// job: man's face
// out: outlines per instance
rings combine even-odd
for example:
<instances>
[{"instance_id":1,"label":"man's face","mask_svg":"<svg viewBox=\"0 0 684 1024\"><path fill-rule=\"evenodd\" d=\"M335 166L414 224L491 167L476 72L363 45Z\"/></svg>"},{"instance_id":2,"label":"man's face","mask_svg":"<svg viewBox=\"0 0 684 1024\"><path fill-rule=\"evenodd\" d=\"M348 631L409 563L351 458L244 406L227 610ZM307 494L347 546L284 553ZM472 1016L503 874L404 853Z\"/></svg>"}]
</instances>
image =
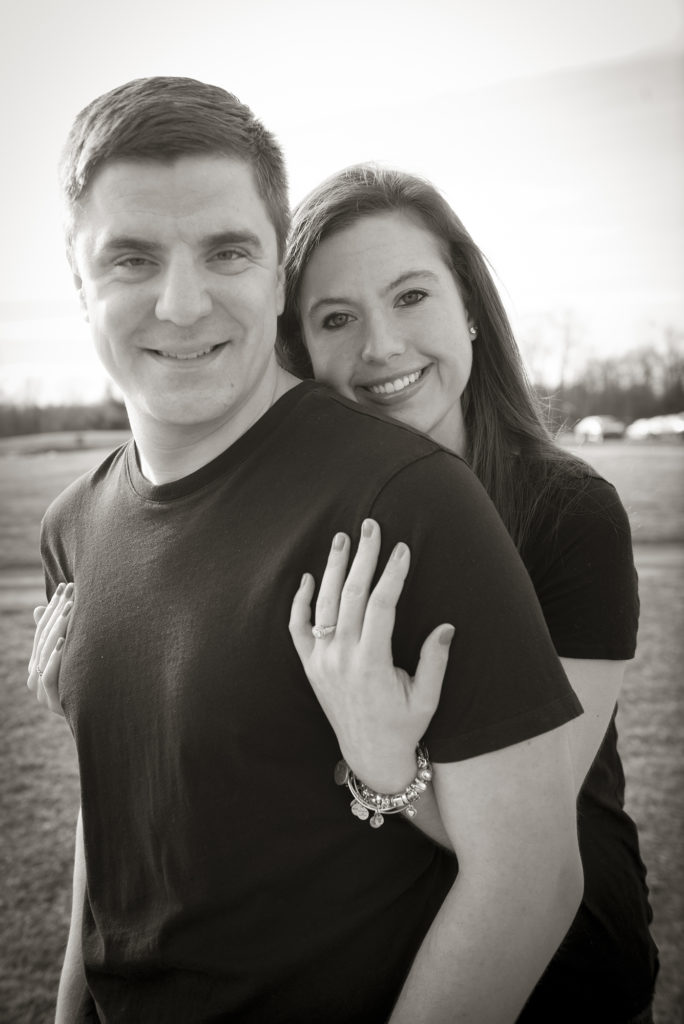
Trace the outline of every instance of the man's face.
<instances>
[{"instance_id":1,"label":"man's face","mask_svg":"<svg viewBox=\"0 0 684 1024\"><path fill-rule=\"evenodd\" d=\"M245 162L224 156L185 156L170 164L121 160L105 164L95 177L78 214L73 249L76 282L101 362L122 390L133 419L140 425L167 427L189 439L249 413L252 405L260 415L264 382L273 366L277 318L283 303L283 273L278 261L275 231L256 188L251 169Z\"/></svg>"}]
</instances>

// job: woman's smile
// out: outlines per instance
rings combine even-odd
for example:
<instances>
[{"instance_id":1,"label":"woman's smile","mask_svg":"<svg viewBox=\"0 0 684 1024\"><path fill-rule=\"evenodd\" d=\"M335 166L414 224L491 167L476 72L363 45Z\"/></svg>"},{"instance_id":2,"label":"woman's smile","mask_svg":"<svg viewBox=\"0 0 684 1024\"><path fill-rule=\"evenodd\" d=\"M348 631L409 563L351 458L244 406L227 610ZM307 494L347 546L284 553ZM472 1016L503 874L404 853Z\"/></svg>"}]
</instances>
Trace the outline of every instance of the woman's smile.
<instances>
[{"instance_id":1,"label":"woman's smile","mask_svg":"<svg viewBox=\"0 0 684 1024\"><path fill-rule=\"evenodd\" d=\"M456 280L436 237L416 220L400 212L370 214L324 239L317 247L304 272L300 296L301 324L316 377L361 404L388 407L391 415L460 453L465 447L461 397L469 379L472 363L471 323Z\"/></svg>"},{"instance_id":2,"label":"woman's smile","mask_svg":"<svg viewBox=\"0 0 684 1024\"><path fill-rule=\"evenodd\" d=\"M379 379L369 383L355 384L355 391L361 392L362 400L372 400L381 404L396 403L414 395L424 380L431 367L428 363L425 367L396 375L396 370L393 376Z\"/></svg>"}]
</instances>

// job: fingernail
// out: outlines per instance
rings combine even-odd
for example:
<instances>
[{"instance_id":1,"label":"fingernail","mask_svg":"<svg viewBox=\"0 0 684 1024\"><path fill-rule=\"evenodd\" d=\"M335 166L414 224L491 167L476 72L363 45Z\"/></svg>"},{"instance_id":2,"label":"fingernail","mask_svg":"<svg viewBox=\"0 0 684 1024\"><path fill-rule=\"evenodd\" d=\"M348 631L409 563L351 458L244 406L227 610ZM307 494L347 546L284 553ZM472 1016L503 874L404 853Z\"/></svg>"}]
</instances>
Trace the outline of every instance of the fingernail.
<instances>
[{"instance_id":1,"label":"fingernail","mask_svg":"<svg viewBox=\"0 0 684 1024\"><path fill-rule=\"evenodd\" d=\"M334 550L342 550L345 546L347 539L346 534L342 533L337 533L333 539L333 543L332 546Z\"/></svg>"},{"instance_id":2,"label":"fingernail","mask_svg":"<svg viewBox=\"0 0 684 1024\"><path fill-rule=\"evenodd\" d=\"M74 584L70 582L66 585L65 590L65 596L69 596L73 593L74 585Z\"/></svg>"},{"instance_id":3,"label":"fingernail","mask_svg":"<svg viewBox=\"0 0 684 1024\"><path fill-rule=\"evenodd\" d=\"M73 606L73 602L69 602L65 607L62 613L62 617L67 617L69 614Z\"/></svg>"},{"instance_id":4,"label":"fingernail","mask_svg":"<svg viewBox=\"0 0 684 1024\"><path fill-rule=\"evenodd\" d=\"M57 586L56 591L55 590L56 595L61 595L64 590L65 590L66 584L62 582Z\"/></svg>"},{"instance_id":5,"label":"fingernail","mask_svg":"<svg viewBox=\"0 0 684 1024\"><path fill-rule=\"evenodd\" d=\"M404 558L408 553L408 548L406 544L400 541L394 548L392 552L391 558L397 560Z\"/></svg>"},{"instance_id":6,"label":"fingernail","mask_svg":"<svg viewBox=\"0 0 684 1024\"><path fill-rule=\"evenodd\" d=\"M55 650L58 652L61 650L64 645L64 638L60 637L57 642L55 646Z\"/></svg>"},{"instance_id":7,"label":"fingernail","mask_svg":"<svg viewBox=\"0 0 684 1024\"><path fill-rule=\"evenodd\" d=\"M448 625L441 632L439 636L439 643L446 646L450 644L455 632L455 627Z\"/></svg>"},{"instance_id":8,"label":"fingernail","mask_svg":"<svg viewBox=\"0 0 684 1024\"><path fill-rule=\"evenodd\" d=\"M370 519L365 519L362 525L362 535L366 537L370 537L373 535L376 525L374 521Z\"/></svg>"}]
</instances>

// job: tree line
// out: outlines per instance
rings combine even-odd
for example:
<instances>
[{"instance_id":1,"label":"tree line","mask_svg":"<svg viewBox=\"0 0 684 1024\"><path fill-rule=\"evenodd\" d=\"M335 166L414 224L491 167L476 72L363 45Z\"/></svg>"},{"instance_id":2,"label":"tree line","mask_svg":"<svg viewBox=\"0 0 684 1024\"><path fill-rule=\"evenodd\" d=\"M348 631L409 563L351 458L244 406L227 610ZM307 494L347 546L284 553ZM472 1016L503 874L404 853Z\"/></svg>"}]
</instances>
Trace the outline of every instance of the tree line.
<instances>
[{"instance_id":1,"label":"tree line","mask_svg":"<svg viewBox=\"0 0 684 1024\"><path fill-rule=\"evenodd\" d=\"M637 348L617 357L588 359L581 374L568 382L562 381L551 393L538 389L547 399L551 424L555 429L564 426L570 428L583 417L591 415L613 415L627 425L638 419L684 412L684 349L679 338L673 336L670 344L658 349L647 347Z\"/></svg>"},{"instance_id":2,"label":"tree line","mask_svg":"<svg viewBox=\"0 0 684 1024\"><path fill-rule=\"evenodd\" d=\"M620 356L587 358L580 372L567 379L568 374L562 373L556 386L538 385L537 389L547 408L551 429L569 428L586 415L613 415L627 424L641 418L684 412L684 334L672 330L665 333L664 342L657 346L636 348ZM127 429L129 425L125 407L117 398L110 394L97 404L71 404L43 406L23 404L0 403L0 436L100 429Z\"/></svg>"},{"instance_id":3,"label":"tree line","mask_svg":"<svg viewBox=\"0 0 684 1024\"><path fill-rule=\"evenodd\" d=\"M104 430L129 429L128 417L123 403L110 397L95 404L34 405L28 404L16 405L5 402L0 404L0 437L67 431Z\"/></svg>"}]
</instances>

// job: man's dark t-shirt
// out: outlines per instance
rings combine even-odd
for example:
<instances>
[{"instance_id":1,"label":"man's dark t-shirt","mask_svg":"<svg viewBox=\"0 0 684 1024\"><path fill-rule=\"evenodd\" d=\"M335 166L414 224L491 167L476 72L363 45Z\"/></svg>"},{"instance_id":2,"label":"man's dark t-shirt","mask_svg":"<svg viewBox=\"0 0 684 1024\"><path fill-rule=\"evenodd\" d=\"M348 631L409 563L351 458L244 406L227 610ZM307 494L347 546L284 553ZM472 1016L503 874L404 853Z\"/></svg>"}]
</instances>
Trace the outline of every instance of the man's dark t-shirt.
<instances>
[{"instance_id":1,"label":"man's dark t-shirt","mask_svg":"<svg viewBox=\"0 0 684 1024\"><path fill-rule=\"evenodd\" d=\"M392 425L310 382L291 390L228 450L187 478L156 487L141 476L132 442L68 489L50 508L43 526L43 554L50 591L63 579L74 580L76 599L61 671L60 695L78 750L88 882L83 937L86 977L103 1022L183 1022L233 1020L246 1024L378 1024L387 1018L422 939L455 876L455 859L396 817L375 831L350 815L348 794L333 783L338 744L300 665L287 629L291 601L305 569L320 579L332 537L340 529L358 537L362 520L371 515L382 525L384 560L399 539L412 549L412 570L397 612L394 661L413 672L426 633L445 620L457 626L442 698L426 738L432 758L442 762L475 756L551 730L581 711L558 662L528 577L509 537L479 483L461 460L407 428Z\"/></svg>"}]
</instances>

